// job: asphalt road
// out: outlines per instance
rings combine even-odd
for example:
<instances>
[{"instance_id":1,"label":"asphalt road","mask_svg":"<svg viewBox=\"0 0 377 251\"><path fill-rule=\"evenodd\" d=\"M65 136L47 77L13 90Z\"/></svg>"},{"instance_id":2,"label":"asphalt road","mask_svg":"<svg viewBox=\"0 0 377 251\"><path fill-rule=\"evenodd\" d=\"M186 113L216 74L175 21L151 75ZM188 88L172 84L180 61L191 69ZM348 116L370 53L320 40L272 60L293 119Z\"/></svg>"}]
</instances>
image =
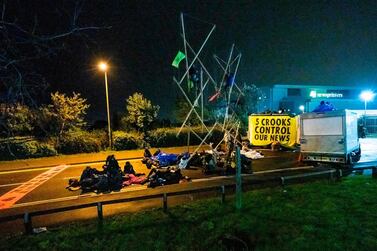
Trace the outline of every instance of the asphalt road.
<instances>
[{"instance_id":1,"label":"asphalt road","mask_svg":"<svg viewBox=\"0 0 377 251\"><path fill-rule=\"evenodd\" d=\"M65 188L70 178L79 178L83 169L88 165L86 164L80 164L76 165L70 165L66 169L31 191L18 201L17 204L38 201L47 200L71 196L80 194L80 191L69 191ZM34 168L18 171L0 172L0 196L30 180L36 176L45 172L49 168ZM263 159L254 160L254 171L269 170L277 168L281 168L297 166L295 159L297 158L297 154L293 153L287 153L283 154L279 153L273 153L275 156L267 156ZM148 174L150 170L149 170L141 163L141 159L129 160L137 172ZM202 170L199 168L196 170L184 170L183 174L188 176L194 179L198 178L209 177L202 174ZM104 163L90 164L90 166L101 170ZM132 189L139 184L133 186L124 188L123 190ZM126 160L118 162L122 168ZM282 155L287 155L287 157L283 157Z\"/></svg>"},{"instance_id":2,"label":"asphalt road","mask_svg":"<svg viewBox=\"0 0 377 251\"><path fill-rule=\"evenodd\" d=\"M69 198L75 198L79 199L88 196L108 196L105 194L98 195L91 193L80 196L80 191L69 191L65 188L70 178L79 178L83 170L88 164L85 163L69 165L56 175L48 179L43 183L28 191L21 198L15 202L11 208L16 208L26 206L33 207L33 205L43 202L50 202L63 200ZM15 169L7 171L0 171L0 197L9 194L9 192L31 182L37 177L43 175L52 168L42 164L42 167L38 167L25 169ZM282 153L265 151L265 158L253 161L253 168L254 172L297 166L297 153ZM32 221L38 225L49 225L52 223L56 223L94 217L96 213L95 209L84 209L66 213L62 213L49 217L38 217ZM147 201L105 206L104 211L108 214L114 214L125 211L128 212L135 211L154 206L161 205L161 200L147 200ZM183 170L183 174L188 176L195 180L202 178L206 178L215 176L203 175L201 167L194 170ZM136 156L132 156L131 163L137 172L148 174L149 170L141 163L141 158L137 159ZM176 197L168 202L171 204L179 204L185 201L191 201L199 195L188 195ZM141 185L134 185L123 188L122 191L135 191L139 190L146 194L152 189ZM22 222L18 220L18 224L11 223L3 225L2 229L6 231L11 229L22 230ZM91 167L101 169L105 161L95 163L89 163ZM119 163L122 168L127 160L120 160ZM181 149L173 150L169 151L179 153Z\"/></svg>"},{"instance_id":3,"label":"asphalt road","mask_svg":"<svg viewBox=\"0 0 377 251\"><path fill-rule=\"evenodd\" d=\"M80 164L70 165L65 169L30 191L15 203L14 207L30 205L44 201L53 201L76 196L82 197L89 196L94 196L91 194L80 196L80 191L68 191L66 188L69 178L79 178L83 169L89 164ZM253 161L253 171L256 173L270 170L290 168L298 166L298 153L265 151L265 158ZM31 169L4 171L0 173L0 196L28 182L37 176L46 172L51 168L47 167L36 167ZM37 225L47 225L63 222L91 218L96 216L95 208L78 210L67 213L62 213L49 217L38 217L33 220ZM141 202L134 202L123 204L109 205L104 208L105 215L109 215L116 214L120 212L130 212L137 211L142 209L161 205L161 200L149 200ZM377 139L362 139L362 155L361 162L376 161L377 157ZM191 201L204 195L186 195L177 197L168 201L171 205L183 203L185 201ZM137 159L133 156L131 162L137 172L148 174L149 170L141 163L141 159ZM183 174L195 179L205 178L210 177L203 174L201 169L195 170L184 170ZM133 185L122 190L123 191L134 191L139 190L146 193L149 191L145 186L137 185ZM16 224L12 223L6 224L2 227L3 230L14 229L22 229L22 222L20 221ZM104 160L103 162L95 163L90 163L90 166L101 170ZM126 160L123 160L118 162L123 167ZM98 195L102 197L107 195Z\"/></svg>"},{"instance_id":4,"label":"asphalt road","mask_svg":"<svg viewBox=\"0 0 377 251\"><path fill-rule=\"evenodd\" d=\"M103 162L95 163L70 165L64 170L37 187L28 193L18 201L16 204L26 203L38 201L42 201L79 195L81 191L68 191L66 188L69 178L79 178L83 169L88 165L101 170L104 163L104 159ZM297 161L298 157L298 153L286 152L278 152L264 151L265 155L265 158L256 160L253 161L253 171L255 172L276 169L295 167L299 165ZM50 168L46 167L39 168L37 167L29 169L0 172L0 196L29 181L33 178L47 171ZM360 163L368 162L377 160L377 139L361 139L362 155ZM148 174L150 170L147 169L141 162L141 158L135 159L136 156L132 156L131 164L132 164L137 172ZM188 176L194 179L206 177L200 168L197 170L184 170L183 174ZM128 189L132 190L136 187L140 187L140 185L132 185L134 186L124 188L123 191ZM126 160L119 161L120 166L123 167ZM179 152L179 150L172 149L171 152Z\"/></svg>"}]
</instances>

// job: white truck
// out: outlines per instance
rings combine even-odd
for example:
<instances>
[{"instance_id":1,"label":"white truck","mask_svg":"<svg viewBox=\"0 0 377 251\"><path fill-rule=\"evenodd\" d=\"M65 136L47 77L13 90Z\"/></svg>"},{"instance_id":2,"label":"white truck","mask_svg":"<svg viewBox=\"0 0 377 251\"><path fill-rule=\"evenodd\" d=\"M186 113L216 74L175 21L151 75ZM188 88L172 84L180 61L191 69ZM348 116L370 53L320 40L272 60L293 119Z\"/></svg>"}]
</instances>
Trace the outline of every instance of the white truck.
<instances>
[{"instance_id":1,"label":"white truck","mask_svg":"<svg viewBox=\"0 0 377 251\"><path fill-rule=\"evenodd\" d=\"M344 164L351 164L360 160L361 152L357 127L357 114L349 110L341 110L337 111L305 113L300 116L300 136L301 160L305 162L326 162Z\"/></svg>"}]
</instances>

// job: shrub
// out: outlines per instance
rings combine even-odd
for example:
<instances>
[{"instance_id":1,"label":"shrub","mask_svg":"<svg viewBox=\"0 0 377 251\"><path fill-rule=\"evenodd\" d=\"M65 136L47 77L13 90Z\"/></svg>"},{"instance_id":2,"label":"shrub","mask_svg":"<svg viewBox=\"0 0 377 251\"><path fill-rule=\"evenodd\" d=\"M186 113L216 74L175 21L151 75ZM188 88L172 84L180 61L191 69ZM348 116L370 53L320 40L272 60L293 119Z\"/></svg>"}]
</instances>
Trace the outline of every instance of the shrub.
<instances>
[{"instance_id":1,"label":"shrub","mask_svg":"<svg viewBox=\"0 0 377 251\"><path fill-rule=\"evenodd\" d=\"M156 120L158 112L160 107L157 105L153 105L151 101L146 98L140 93L135 93L126 100L126 106L127 114L123 123L126 122L135 129L139 131L144 132L151 128L152 123Z\"/></svg>"},{"instance_id":2,"label":"shrub","mask_svg":"<svg viewBox=\"0 0 377 251\"><path fill-rule=\"evenodd\" d=\"M57 92L51 94L51 104L40 107L38 115L39 117L37 120L40 131L46 134L42 136L58 136L59 140L62 137L71 130L77 129L81 129L86 123L84 119L86 112L89 107L86 103L86 99L82 98L80 94L72 93L74 94L70 97L65 94Z\"/></svg>"},{"instance_id":3,"label":"shrub","mask_svg":"<svg viewBox=\"0 0 377 251\"><path fill-rule=\"evenodd\" d=\"M138 133L136 132L128 133L121 131L114 131L113 134L113 142L114 150L123 150L134 149L143 147L145 143L143 139L143 134Z\"/></svg>"},{"instance_id":4,"label":"shrub","mask_svg":"<svg viewBox=\"0 0 377 251\"><path fill-rule=\"evenodd\" d=\"M102 149L106 149L108 146L108 134L106 130L94 130L90 132L92 137L93 137L99 140L101 150Z\"/></svg>"},{"instance_id":5,"label":"shrub","mask_svg":"<svg viewBox=\"0 0 377 251\"><path fill-rule=\"evenodd\" d=\"M9 138L5 140L0 140L0 155L1 160L5 160L20 159L42 157L53 156L57 155L57 151L52 144L45 142L40 142L30 137L17 137L13 138Z\"/></svg>"},{"instance_id":6,"label":"shrub","mask_svg":"<svg viewBox=\"0 0 377 251\"><path fill-rule=\"evenodd\" d=\"M0 131L1 135L5 136L14 135L18 136L23 135L30 135L34 128L33 123L35 119L35 111L29 107L20 103L10 104L0 103Z\"/></svg>"},{"instance_id":7,"label":"shrub","mask_svg":"<svg viewBox=\"0 0 377 251\"><path fill-rule=\"evenodd\" d=\"M72 131L65 134L63 136L59 142L57 148L60 153L66 154L83 153L98 152L104 148L104 143L103 138L100 133L91 133L86 131L79 130L75 131Z\"/></svg>"},{"instance_id":8,"label":"shrub","mask_svg":"<svg viewBox=\"0 0 377 251\"><path fill-rule=\"evenodd\" d=\"M176 136L177 132L178 134L179 128L159 128L149 132L147 139L147 142L153 147L157 147L178 146L182 146L187 145L187 138L188 134L186 129L182 131L178 137Z\"/></svg>"},{"instance_id":9,"label":"shrub","mask_svg":"<svg viewBox=\"0 0 377 251\"><path fill-rule=\"evenodd\" d=\"M201 143L201 140L192 132L187 128L183 128L181 132L177 138L177 134L181 128L177 127L175 128L161 128L151 131L148 136L147 141L152 147L161 147L178 146L182 146L187 145L188 135L189 130L190 132L190 145L197 145ZM218 129L214 129L206 142L212 142L216 144L221 140L223 136L222 132ZM207 134L205 129L202 134L201 126L191 128L195 133L203 139Z\"/></svg>"},{"instance_id":10,"label":"shrub","mask_svg":"<svg viewBox=\"0 0 377 251\"><path fill-rule=\"evenodd\" d=\"M38 149L35 157L41 157L54 156L58 154L56 149L54 148L53 144L45 143L39 143Z\"/></svg>"}]
</instances>

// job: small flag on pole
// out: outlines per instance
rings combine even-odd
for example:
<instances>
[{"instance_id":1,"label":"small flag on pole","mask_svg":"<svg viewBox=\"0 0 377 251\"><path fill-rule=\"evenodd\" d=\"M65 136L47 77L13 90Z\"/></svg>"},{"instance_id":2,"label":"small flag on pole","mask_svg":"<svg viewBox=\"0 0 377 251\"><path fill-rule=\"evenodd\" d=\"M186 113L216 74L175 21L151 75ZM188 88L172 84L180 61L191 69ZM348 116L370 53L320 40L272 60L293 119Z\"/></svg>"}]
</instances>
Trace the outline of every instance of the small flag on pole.
<instances>
[{"instance_id":1,"label":"small flag on pole","mask_svg":"<svg viewBox=\"0 0 377 251\"><path fill-rule=\"evenodd\" d=\"M208 101L211 102L215 101L220 95L220 91L217 92L213 95L211 97L210 96Z\"/></svg>"},{"instance_id":2,"label":"small flag on pole","mask_svg":"<svg viewBox=\"0 0 377 251\"><path fill-rule=\"evenodd\" d=\"M180 51L178 51L178 52L174 59L172 63L172 67L173 66L177 68L179 68L179 65L182 60L186 57L184 53Z\"/></svg>"},{"instance_id":3,"label":"small flag on pole","mask_svg":"<svg viewBox=\"0 0 377 251\"><path fill-rule=\"evenodd\" d=\"M194 85L193 81L189 80L188 81L188 90L191 90L194 86Z\"/></svg>"}]
</instances>

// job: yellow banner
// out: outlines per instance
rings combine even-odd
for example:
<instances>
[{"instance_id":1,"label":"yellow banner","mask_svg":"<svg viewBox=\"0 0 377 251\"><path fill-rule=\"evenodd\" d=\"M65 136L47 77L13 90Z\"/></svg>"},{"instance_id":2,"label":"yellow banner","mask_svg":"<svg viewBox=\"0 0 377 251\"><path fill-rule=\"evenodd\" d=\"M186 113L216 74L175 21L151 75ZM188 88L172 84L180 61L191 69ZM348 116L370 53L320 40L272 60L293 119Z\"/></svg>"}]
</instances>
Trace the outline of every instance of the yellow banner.
<instances>
[{"instance_id":1,"label":"yellow banner","mask_svg":"<svg viewBox=\"0 0 377 251\"><path fill-rule=\"evenodd\" d=\"M263 146L268 145L274 142L278 142L282 145L288 147L292 147L296 144L297 138L297 131L298 121L297 117L291 117L287 115L250 115L249 118L249 139L251 144L257 146Z\"/></svg>"}]
</instances>

